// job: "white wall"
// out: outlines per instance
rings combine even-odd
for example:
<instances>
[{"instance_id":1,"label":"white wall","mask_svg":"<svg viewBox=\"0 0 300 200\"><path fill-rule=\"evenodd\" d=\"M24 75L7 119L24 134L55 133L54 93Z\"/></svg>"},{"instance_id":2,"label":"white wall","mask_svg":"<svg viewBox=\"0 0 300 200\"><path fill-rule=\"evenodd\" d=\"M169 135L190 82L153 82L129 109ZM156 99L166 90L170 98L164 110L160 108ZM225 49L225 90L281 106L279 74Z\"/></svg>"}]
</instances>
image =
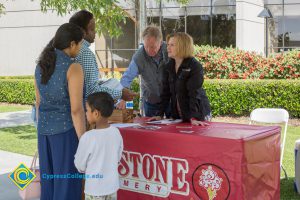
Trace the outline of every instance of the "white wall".
<instances>
[{"instance_id":1,"label":"white wall","mask_svg":"<svg viewBox=\"0 0 300 200\"><path fill-rule=\"evenodd\" d=\"M264 6L263 0L237 0L236 3L236 44L237 48L245 50L252 51L263 54L264 52L264 41L265 37L264 24L264 19L257 17L259 13L263 10Z\"/></svg>"},{"instance_id":2,"label":"white wall","mask_svg":"<svg viewBox=\"0 0 300 200\"><path fill-rule=\"evenodd\" d=\"M60 25L68 21L71 15L71 14L64 17L57 16L56 12L49 11L45 14L40 11L39 0L22 0L12 1L0 0L6 7L6 15L0 16L0 76L33 75L36 64L36 61L40 53L47 43L54 35L55 32ZM264 19L256 17L263 9L263 0L236 0L236 46L241 49L263 53L264 51ZM93 51L96 46L92 46Z\"/></svg>"},{"instance_id":3,"label":"white wall","mask_svg":"<svg viewBox=\"0 0 300 200\"><path fill-rule=\"evenodd\" d=\"M62 24L68 22L71 15L70 14L64 17L57 16L56 12L49 11L46 13L41 13L40 8L39 1L24 0L12 1L8 1L0 0L6 6L6 14L1 16L0 17L0 76L33 75L36 64L36 61L41 51L54 35L58 27Z\"/></svg>"}]
</instances>

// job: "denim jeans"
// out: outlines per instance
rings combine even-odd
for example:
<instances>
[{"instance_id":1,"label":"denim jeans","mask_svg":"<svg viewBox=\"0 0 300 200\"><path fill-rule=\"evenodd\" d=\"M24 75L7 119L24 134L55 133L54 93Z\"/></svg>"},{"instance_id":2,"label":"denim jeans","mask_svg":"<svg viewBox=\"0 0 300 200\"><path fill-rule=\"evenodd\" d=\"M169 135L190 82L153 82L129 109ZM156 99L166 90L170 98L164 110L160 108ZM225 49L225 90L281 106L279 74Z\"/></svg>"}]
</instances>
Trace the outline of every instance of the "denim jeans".
<instances>
[{"instance_id":1,"label":"denim jeans","mask_svg":"<svg viewBox=\"0 0 300 200\"><path fill-rule=\"evenodd\" d=\"M211 121L212 119L212 113L210 112L209 114L205 116L205 121Z\"/></svg>"},{"instance_id":2,"label":"denim jeans","mask_svg":"<svg viewBox=\"0 0 300 200\"><path fill-rule=\"evenodd\" d=\"M146 117L149 117L158 116L160 112L160 105L159 103L155 104L152 104L148 102L144 101L143 102L144 112ZM171 106L170 103L165 111L166 118L169 118L171 115Z\"/></svg>"}]
</instances>

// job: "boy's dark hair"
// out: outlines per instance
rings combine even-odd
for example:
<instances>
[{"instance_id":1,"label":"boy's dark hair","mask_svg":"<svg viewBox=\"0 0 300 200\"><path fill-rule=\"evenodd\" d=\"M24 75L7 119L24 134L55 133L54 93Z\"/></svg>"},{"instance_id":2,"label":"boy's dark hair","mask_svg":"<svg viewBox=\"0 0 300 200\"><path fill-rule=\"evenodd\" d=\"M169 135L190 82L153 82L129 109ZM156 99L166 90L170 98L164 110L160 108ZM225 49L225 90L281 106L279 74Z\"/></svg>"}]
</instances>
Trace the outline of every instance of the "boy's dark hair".
<instances>
[{"instance_id":1,"label":"boy's dark hair","mask_svg":"<svg viewBox=\"0 0 300 200\"><path fill-rule=\"evenodd\" d=\"M93 112L95 109L100 112L102 116L107 118L111 116L114 109L114 101L113 99L108 93L104 92L97 92L88 96L87 101L87 102Z\"/></svg>"},{"instance_id":2,"label":"boy's dark hair","mask_svg":"<svg viewBox=\"0 0 300 200\"><path fill-rule=\"evenodd\" d=\"M89 23L93 18L93 14L90 12L86 10L82 10L77 12L70 18L69 22L75 24L79 26L86 31L87 31L87 27Z\"/></svg>"}]
</instances>

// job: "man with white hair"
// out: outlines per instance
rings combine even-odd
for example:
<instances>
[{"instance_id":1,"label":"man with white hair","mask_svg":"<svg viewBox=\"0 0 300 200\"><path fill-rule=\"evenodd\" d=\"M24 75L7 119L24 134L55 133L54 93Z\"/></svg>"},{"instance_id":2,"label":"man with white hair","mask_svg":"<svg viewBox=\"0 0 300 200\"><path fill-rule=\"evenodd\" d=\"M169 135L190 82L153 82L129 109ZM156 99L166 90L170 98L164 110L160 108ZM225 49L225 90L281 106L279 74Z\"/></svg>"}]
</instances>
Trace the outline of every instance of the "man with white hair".
<instances>
[{"instance_id":1,"label":"man with white hair","mask_svg":"<svg viewBox=\"0 0 300 200\"><path fill-rule=\"evenodd\" d=\"M129 88L134 78L141 74L141 80L142 100L145 116L149 117L156 116L160 109L160 104L161 100L160 95L162 91L162 82L163 66L168 62L167 47L166 43L162 41L162 32L158 27L154 26L148 26L143 32L142 36L144 43L133 56L128 68L121 78L121 83L125 88ZM166 109L165 113L168 118L170 115Z\"/></svg>"}]
</instances>

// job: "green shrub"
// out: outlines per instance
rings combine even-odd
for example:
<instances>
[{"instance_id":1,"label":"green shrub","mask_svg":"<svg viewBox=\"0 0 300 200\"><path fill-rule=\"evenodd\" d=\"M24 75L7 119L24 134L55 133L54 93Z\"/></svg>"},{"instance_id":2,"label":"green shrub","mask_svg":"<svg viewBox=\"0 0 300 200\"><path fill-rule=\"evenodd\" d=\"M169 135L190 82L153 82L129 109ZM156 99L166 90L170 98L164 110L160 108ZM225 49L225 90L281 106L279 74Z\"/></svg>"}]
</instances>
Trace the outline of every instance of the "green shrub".
<instances>
[{"instance_id":1,"label":"green shrub","mask_svg":"<svg viewBox=\"0 0 300 200\"><path fill-rule=\"evenodd\" d=\"M287 110L291 116L299 118L300 116L300 80L205 80L204 86L211 103L213 115L237 115L235 116L249 115L253 109L262 107L277 108L283 108Z\"/></svg>"},{"instance_id":2,"label":"green shrub","mask_svg":"<svg viewBox=\"0 0 300 200\"><path fill-rule=\"evenodd\" d=\"M31 79L35 78L31 75L26 75L28 76L0 76L0 79Z\"/></svg>"},{"instance_id":3,"label":"green shrub","mask_svg":"<svg viewBox=\"0 0 300 200\"><path fill-rule=\"evenodd\" d=\"M277 108L283 108L289 111L290 116L300 118L300 80L220 80L206 79L204 82L204 87L211 104L213 116L225 115L244 116L248 116L253 109L262 107ZM135 80L132 85L132 89L137 92L139 89L137 80ZM137 108L138 99L135 102L135 108Z\"/></svg>"},{"instance_id":4,"label":"green shrub","mask_svg":"<svg viewBox=\"0 0 300 200\"><path fill-rule=\"evenodd\" d=\"M33 79L29 80L23 79L0 79L0 102L14 103L23 104L33 104L34 102L35 95L34 88Z\"/></svg>"},{"instance_id":5,"label":"green shrub","mask_svg":"<svg viewBox=\"0 0 300 200\"><path fill-rule=\"evenodd\" d=\"M207 78L204 82L204 86L212 107L213 116L223 115L248 116L253 109L261 107L282 108L288 110L290 116L300 118L300 80L225 80L217 79L213 80ZM34 101L34 91L33 80L0 80L0 102L27 104L32 104ZM134 79L131 89L136 92L139 92L139 88L138 79ZM138 109L139 98L134 99L134 108Z\"/></svg>"}]
</instances>

